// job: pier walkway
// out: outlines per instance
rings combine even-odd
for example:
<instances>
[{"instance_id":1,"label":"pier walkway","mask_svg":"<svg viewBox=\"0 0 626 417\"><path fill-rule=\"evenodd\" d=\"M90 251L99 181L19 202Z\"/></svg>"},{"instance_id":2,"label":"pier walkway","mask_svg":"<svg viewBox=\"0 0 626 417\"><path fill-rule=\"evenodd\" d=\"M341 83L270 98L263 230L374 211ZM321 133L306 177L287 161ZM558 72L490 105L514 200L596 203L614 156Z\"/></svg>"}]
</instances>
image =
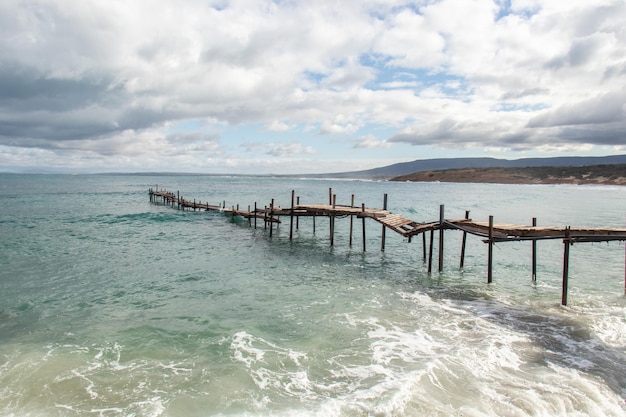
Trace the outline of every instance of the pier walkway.
<instances>
[{"instance_id":1,"label":"pier walkway","mask_svg":"<svg viewBox=\"0 0 626 417\"><path fill-rule=\"evenodd\" d=\"M569 249L573 243L590 242L626 241L626 228L582 228L543 226L536 226L536 217L532 221L533 225L494 224L493 216L489 216L489 222L472 221L469 217L469 211L466 211L464 219L445 219L444 214L444 205L440 206L440 219L430 222L416 222L399 214L395 214L387 210L387 195L385 194L383 208L366 208L364 204L359 207L354 205L354 194L350 206L336 204L336 197L329 188L329 204L318 204L308 205L296 204L295 192L292 191L291 206L287 208L276 207L273 198L270 204L263 207L257 207L257 203L245 210L236 206L226 207L226 203L214 205L181 197L179 192L175 193L157 188L148 190L151 202L156 203L160 202L182 210L191 210L218 211L229 215L242 217L253 221L256 229L258 219L262 219L266 227L270 225L270 236L272 236L273 224L281 223L281 217L290 217L290 239L293 238L294 218L305 217L313 217L313 227L315 232L315 217L326 217L330 218L330 244L334 245L334 224L336 218L350 217L350 244L352 246L353 218L362 219L363 248L365 252L365 220L370 219L382 225L382 237L381 250L385 251L385 231L389 229L411 241L414 236L422 234L424 261L428 258L428 273L432 271L434 231L439 231L439 272L443 270L444 230L457 230L463 232L460 265L462 269L464 261L467 234L479 237L488 245L487 283L492 283L493 257L493 244L497 242L532 241L532 281L536 281L536 244L537 240L562 239L564 246L562 285L562 304L567 305L567 296L569 265ZM427 255L426 233L430 233L430 243ZM625 255L625 275L624 286L626 295L626 252Z\"/></svg>"}]
</instances>

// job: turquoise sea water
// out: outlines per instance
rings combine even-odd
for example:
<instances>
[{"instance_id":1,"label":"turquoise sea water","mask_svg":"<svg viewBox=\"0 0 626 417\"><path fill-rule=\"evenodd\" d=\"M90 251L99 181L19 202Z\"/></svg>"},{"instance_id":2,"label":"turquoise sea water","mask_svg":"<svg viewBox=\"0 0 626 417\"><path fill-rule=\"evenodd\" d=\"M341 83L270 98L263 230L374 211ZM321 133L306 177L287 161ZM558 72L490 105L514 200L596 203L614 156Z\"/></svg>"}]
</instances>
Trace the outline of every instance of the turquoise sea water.
<instances>
[{"instance_id":1,"label":"turquoise sea water","mask_svg":"<svg viewBox=\"0 0 626 417\"><path fill-rule=\"evenodd\" d=\"M382 207L385 192L390 210L420 222L438 220L440 204L445 204L446 218L462 218L468 209L475 220L486 220L493 214L497 223L529 224L534 216L540 225L623 227L626 219L626 187L392 183L382 182L188 176L30 175L0 174L0 416L626 416L626 301L624 297L624 246L618 243L576 244L571 248L569 306L560 306L563 245L560 241L539 241L538 282L532 284L530 242L496 244L493 284L486 284L486 244L469 236L464 269L459 270L460 232L445 232L444 271L427 274L420 237L409 243L388 230L385 251L381 253L381 225L366 222L367 252L362 251L361 221L355 220L353 247L349 247L349 219L337 219L334 247L329 245L328 219L316 218L314 234L312 219L300 219L293 241L289 241L289 218L269 237L269 230L217 212L184 212L148 202L148 188L162 187L211 204L264 206L274 197L278 206L289 207L293 189L303 203L326 203L331 187L339 204L349 204L353 193L357 206Z\"/></svg>"}]
</instances>

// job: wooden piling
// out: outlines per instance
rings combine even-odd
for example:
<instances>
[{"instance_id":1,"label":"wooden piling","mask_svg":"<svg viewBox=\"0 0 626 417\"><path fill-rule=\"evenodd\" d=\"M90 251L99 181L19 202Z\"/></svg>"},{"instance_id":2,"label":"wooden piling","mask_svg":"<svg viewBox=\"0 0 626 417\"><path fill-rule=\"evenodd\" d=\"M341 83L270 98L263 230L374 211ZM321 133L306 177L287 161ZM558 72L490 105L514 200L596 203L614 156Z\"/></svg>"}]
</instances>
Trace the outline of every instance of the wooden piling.
<instances>
[{"instance_id":1,"label":"wooden piling","mask_svg":"<svg viewBox=\"0 0 626 417\"><path fill-rule=\"evenodd\" d=\"M353 220L354 216L352 215L350 215L349 235L349 247L352 247L353 239ZM353 208L354 206L355 196L353 193L351 196L351 206L349 207Z\"/></svg>"},{"instance_id":2,"label":"wooden piling","mask_svg":"<svg viewBox=\"0 0 626 417\"><path fill-rule=\"evenodd\" d=\"M464 260L466 247L467 233L466 231L463 231L462 236L462 242L460 258L460 263L459 267L461 270L464 266ZM469 218L470 211L466 210L465 215L465 219L468 220Z\"/></svg>"},{"instance_id":3,"label":"wooden piling","mask_svg":"<svg viewBox=\"0 0 626 417\"><path fill-rule=\"evenodd\" d=\"M273 217L274 203L274 199L271 200L270 211L270 238L272 237L273 231Z\"/></svg>"},{"instance_id":4,"label":"wooden piling","mask_svg":"<svg viewBox=\"0 0 626 417\"><path fill-rule=\"evenodd\" d=\"M386 228L384 224L382 227L381 238L381 251L384 252L385 250L386 229ZM383 206L383 210L387 210L387 200L388 196L386 192L384 195Z\"/></svg>"},{"instance_id":5,"label":"wooden piling","mask_svg":"<svg viewBox=\"0 0 626 417\"><path fill-rule=\"evenodd\" d=\"M291 199L290 219L290 234L289 239L292 240L293 238L294 218L294 212L295 194L295 190L292 190Z\"/></svg>"},{"instance_id":6,"label":"wooden piling","mask_svg":"<svg viewBox=\"0 0 626 417\"><path fill-rule=\"evenodd\" d=\"M489 223L488 246L488 274L487 279L488 283L492 283L493 258L493 247L494 219L491 214L489 217Z\"/></svg>"},{"instance_id":7,"label":"wooden piling","mask_svg":"<svg viewBox=\"0 0 626 417\"><path fill-rule=\"evenodd\" d=\"M433 251L434 241L434 229L430 229L430 242L429 246L428 265L428 273L430 274L432 271Z\"/></svg>"},{"instance_id":8,"label":"wooden piling","mask_svg":"<svg viewBox=\"0 0 626 417\"><path fill-rule=\"evenodd\" d=\"M330 214L330 245L333 246L334 244L334 236L335 220L335 216L334 212ZM332 195L331 201L333 212L335 210L336 204L336 195Z\"/></svg>"},{"instance_id":9,"label":"wooden piling","mask_svg":"<svg viewBox=\"0 0 626 417\"><path fill-rule=\"evenodd\" d=\"M362 240L363 252L367 251L366 250L366 219L364 215L362 218ZM362 203L362 211L364 214L365 210L365 205L366 204Z\"/></svg>"},{"instance_id":10,"label":"wooden piling","mask_svg":"<svg viewBox=\"0 0 626 417\"><path fill-rule=\"evenodd\" d=\"M562 280L562 299L561 304L566 307L567 301L569 265L569 255L571 242L570 235L570 227L568 226L565 230L565 238L563 239L564 247L563 263Z\"/></svg>"},{"instance_id":11,"label":"wooden piling","mask_svg":"<svg viewBox=\"0 0 626 417\"><path fill-rule=\"evenodd\" d=\"M442 203L440 206L439 229L439 256L438 271L442 273L443 267L444 245L444 206Z\"/></svg>"},{"instance_id":12,"label":"wooden piling","mask_svg":"<svg viewBox=\"0 0 626 417\"><path fill-rule=\"evenodd\" d=\"M424 231L422 234L423 252L423 262L426 263L427 257L426 240L426 234Z\"/></svg>"},{"instance_id":13,"label":"wooden piling","mask_svg":"<svg viewBox=\"0 0 626 417\"><path fill-rule=\"evenodd\" d=\"M296 230L299 230L299 220L300 216L296 216ZM300 196L297 196L296 204L299 205L300 205Z\"/></svg>"},{"instance_id":14,"label":"wooden piling","mask_svg":"<svg viewBox=\"0 0 626 417\"><path fill-rule=\"evenodd\" d=\"M532 282L536 284L537 266L537 240L533 238L532 243ZM532 226L535 227L537 226L537 218L533 216L532 221Z\"/></svg>"}]
</instances>

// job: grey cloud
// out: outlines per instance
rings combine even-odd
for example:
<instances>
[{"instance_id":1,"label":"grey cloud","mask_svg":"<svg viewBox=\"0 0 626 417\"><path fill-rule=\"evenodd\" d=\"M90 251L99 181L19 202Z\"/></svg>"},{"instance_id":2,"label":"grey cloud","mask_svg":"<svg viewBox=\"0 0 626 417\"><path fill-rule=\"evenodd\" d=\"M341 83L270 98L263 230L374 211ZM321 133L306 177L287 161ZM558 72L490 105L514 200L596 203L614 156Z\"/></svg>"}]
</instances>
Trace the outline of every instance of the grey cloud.
<instances>
[{"instance_id":1,"label":"grey cloud","mask_svg":"<svg viewBox=\"0 0 626 417\"><path fill-rule=\"evenodd\" d=\"M531 96L541 95L545 95L549 94L550 90L545 88L531 88L533 89L528 89L517 91L511 91L503 94L500 98L501 101L513 100Z\"/></svg>"},{"instance_id":2,"label":"grey cloud","mask_svg":"<svg viewBox=\"0 0 626 417\"><path fill-rule=\"evenodd\" d=\"M539 115L533 118L528 122L527 126L532 128L574 125L593 124L600 124L624 121L626 117L626 113L624 109L626 102L626 89L623 90L604 94L585 101L569 105L562 106L552 110L546 110Z\"/></svg>"},{"instance_id":3,"label":"grey cloud","mask_svg":"<svg viewBox=\"0 0 626 417\"><path fill-rule=\"evenodd\" d=\"M626 123L616 123L610 125L604 126L600 128L584 126L578 127L570 127L564 128L556 135L558 139L565 143L574 143L603 145L618 146L626 144Z\"/></svg>"},{"instance_id":4,"label":"grey cloud","mask_svg":"<svg viewBox=\"0 0 626 417\"><path fill-rule=\"evenodd\" d=\"M494 146L498 146L503 143L527 140L529 133L521 131L513 133L503 132L495 125L488 123L448 118L435 124L413 132L406 132L395 135L388 140L388 142L405 143L413 145L434 145L446 147L463 147L469 145Z\"/></svg>"},{"instance_id":5,"label":"grey cloud","mask_svg":"<svg viewBox=\"0 0 626 417\"><path fill-rule=\"evenodd\" d=\"M112 105L116 105L122 102L122 97L118 96L124 92L119 88L111 88L111 80L100 77L96 78L82 77L77 79L57 78L49 77L30 68L16 65L2 65L0 69L0 109L19 111L28 110L26 111L42 110L58 112L84 107L93 103L104 103L108 102Z\"/></svg>"}]
</instances>

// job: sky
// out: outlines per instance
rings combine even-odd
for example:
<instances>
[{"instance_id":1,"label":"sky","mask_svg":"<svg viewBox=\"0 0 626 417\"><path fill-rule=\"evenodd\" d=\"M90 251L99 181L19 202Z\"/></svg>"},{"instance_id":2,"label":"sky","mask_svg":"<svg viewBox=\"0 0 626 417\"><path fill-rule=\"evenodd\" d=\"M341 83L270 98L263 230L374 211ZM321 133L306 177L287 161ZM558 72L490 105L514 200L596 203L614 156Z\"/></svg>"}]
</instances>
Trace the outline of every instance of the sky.
<instances>
[{"instance_id":1,"label":"sky","mask_svg":"<svg viewBox=\"0 0 626 417\"><path fill-rule=\"evenodd\" d=\"M355 171L420 159L468 157L520 158L566 156L600 156L626 153L626 1L620 0L301 0L1 0L0 5L0 172L186 172L224 174L298 174Z\"/></svg>"}]
</instances>

